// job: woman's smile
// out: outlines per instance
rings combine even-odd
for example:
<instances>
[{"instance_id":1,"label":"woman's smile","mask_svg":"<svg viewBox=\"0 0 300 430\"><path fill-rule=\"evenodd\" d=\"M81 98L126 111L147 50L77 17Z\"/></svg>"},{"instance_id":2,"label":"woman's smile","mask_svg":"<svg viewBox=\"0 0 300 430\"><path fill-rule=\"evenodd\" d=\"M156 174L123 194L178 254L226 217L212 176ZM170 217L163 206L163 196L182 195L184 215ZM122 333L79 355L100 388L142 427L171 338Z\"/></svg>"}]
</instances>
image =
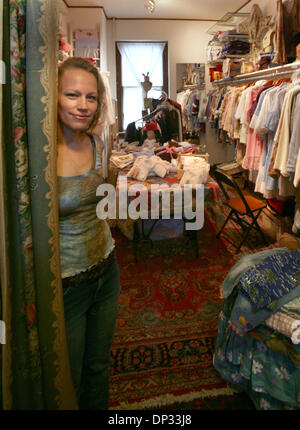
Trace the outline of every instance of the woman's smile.
<instances>
[{"instance_id":1,"label":"woman's smile","mask_svg":"<svg viewBox=\"0 0 300 430\"><path fill-rule=\"evenodd\" d=\"M86 115L76 114L70 113L71 116L78 120L86 120L90 118L92 117L90 115Z\"/></svg>"}]
</instances>

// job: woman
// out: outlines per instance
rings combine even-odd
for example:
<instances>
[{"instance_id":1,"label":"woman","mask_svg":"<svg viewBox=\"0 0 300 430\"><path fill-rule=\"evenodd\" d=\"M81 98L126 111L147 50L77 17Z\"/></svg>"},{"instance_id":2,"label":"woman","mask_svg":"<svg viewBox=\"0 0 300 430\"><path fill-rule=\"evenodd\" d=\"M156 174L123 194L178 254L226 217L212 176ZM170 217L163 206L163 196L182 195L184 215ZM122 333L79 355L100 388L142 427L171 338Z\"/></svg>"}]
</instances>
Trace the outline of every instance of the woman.
<instances>
[{"instance_id":1,"label":"woman","mask_svg":"<svg viewBox=\"0 0 300 430\"><path fill-rule=\"evenodd\" d=\"M59 65L58 124L58 153L57 166L59 197L60 247L66 329L72 379L77 395L80 409L107 409L108 401L110 351L118 308L118 299L120 286L118 266L114 251L114 244L109 227L105 220L98 219L96 213L97 198L96 189L103 181L100 163L96 154L95 138L91 133L105 111L105 89L102 79L97 70L89 61L73 56Z\"/></svg>"}]
</instances>

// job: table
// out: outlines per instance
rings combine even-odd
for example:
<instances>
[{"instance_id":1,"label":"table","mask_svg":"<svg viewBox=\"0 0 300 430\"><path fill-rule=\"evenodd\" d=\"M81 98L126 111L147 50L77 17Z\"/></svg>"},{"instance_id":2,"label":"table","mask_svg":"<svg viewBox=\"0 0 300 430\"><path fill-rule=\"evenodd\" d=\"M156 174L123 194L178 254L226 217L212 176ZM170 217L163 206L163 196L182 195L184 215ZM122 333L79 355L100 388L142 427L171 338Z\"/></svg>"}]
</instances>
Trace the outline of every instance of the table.
<instances>
[{"instance_id":1,"label":"table","mask_svg":"<svg viewBox=\"0 0 300 430\"><path fill-rule=\"evenodd\" d=\"M138 196L142 196L141 200L148 204L144 211L140 204L140 217L130 217L129 210L126 214L126 219L118 217L116 224L120 227L121 232L125 228L133 232L134 251L135 263L137 259L138 248L141 243L148 242L153 246L153 242L151 236L159 220L166 219L183 219L184 226L195 246L195 251L196 259L198 256L198 249L197 230L188 230L187 227L196 222L196 218L187 218L185 208L183 209L184 196L181 203L174 198L175 194L169 192L170 198L170 207L166 209L162 203L163 199L162 194L159 193L160 197L157 203L156 211L154 219L152 216L153 209L151 195L156 187L161 190L164 186L169 191L175 186L178 191L183 189L179 183L180 181L175 174L171 174L164 178L153 176L148 177L146 181L140 181L127 177L128 170L126 169L119 172L116 187L117 202L121 191L121 187L126 184L127 189L133 189L134 195L132 196L128 195L127 199L128 208L130 208L130 203ZM210 176L208 181L203 188L204 198L205 203L209 200L218 198L217 190L218 186L214 180ZM194 212L197 208L197 198L198 194L193 189L191 208ZM151 227L146 233L145 224L146 219L154 220ZM182 218L177 218L181 210Z\"/></svg>"}]
</instances>

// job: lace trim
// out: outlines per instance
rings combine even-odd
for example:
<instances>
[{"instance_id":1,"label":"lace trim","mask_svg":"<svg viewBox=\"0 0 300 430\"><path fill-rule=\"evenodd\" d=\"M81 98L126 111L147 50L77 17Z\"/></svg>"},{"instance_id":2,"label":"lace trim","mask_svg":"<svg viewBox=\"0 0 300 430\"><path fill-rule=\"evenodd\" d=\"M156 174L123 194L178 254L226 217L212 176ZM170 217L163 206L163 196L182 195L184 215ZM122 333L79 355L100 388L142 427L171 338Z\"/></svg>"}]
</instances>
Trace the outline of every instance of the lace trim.
<instances>
[{"instance_id":1,"label":"lace trim","mask_svg":"<svg viewBox=\"0 0 300 430\"><path fill-rule=\"evenodd\" d=\"M40 9L41 15L38 28L44 43L44 45L39 48L39 52L43 55L43 67L40 74L40 81L45 91L45 96L40 100L44 105L45 116L42 125L42 130L47 139L48 143L43 149L47 154L47 158L48 164L45 170L45 180L49 186L50 190L45 196L49 203L48 225L53 237L49 241L52 251L52 256L50 260L50 269L54 276L52 284L54 295L52 310L56 317L54 325L56 336L53 344L53 348L57 355L56 366L59 361L62 365L57 366L58 373L56 375L54 384L59 393L57 399L59 409L76 409L77 407L69 370L66 342L62 294L59 245L59 230L58 215L56 151L57 135L57 74L59 29L58 18L59 15L57 3L50 0L38 0L41 5Z\"/></svg>"}]
</instances>

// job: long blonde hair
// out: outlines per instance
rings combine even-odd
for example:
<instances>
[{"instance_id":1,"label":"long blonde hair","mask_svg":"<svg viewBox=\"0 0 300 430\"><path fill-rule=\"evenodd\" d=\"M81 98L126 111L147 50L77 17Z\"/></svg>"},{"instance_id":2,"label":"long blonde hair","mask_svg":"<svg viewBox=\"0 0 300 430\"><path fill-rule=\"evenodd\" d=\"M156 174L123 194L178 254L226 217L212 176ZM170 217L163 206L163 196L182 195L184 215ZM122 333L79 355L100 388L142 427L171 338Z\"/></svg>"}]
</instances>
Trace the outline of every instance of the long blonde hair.
<instances>
[{"instance_id":1,"label":"long blonde hair","mask_svg":"<svg viewBox=\"0 0 300 430\"><path fill-rule=\"evenodd\" d=\"M103 121L103 117L107 111L106 89L102 78L97 68L93 65L91 61L85 59L80 57L71 57L59 64L58 70L58 81L60 85L60 80L65 70L70 69L82 69L94 75L97 81L97 93L98 105L93 119L87 131L88 132L92 132L95 127L96 126Z\"/></svg>"}]
</instances>

